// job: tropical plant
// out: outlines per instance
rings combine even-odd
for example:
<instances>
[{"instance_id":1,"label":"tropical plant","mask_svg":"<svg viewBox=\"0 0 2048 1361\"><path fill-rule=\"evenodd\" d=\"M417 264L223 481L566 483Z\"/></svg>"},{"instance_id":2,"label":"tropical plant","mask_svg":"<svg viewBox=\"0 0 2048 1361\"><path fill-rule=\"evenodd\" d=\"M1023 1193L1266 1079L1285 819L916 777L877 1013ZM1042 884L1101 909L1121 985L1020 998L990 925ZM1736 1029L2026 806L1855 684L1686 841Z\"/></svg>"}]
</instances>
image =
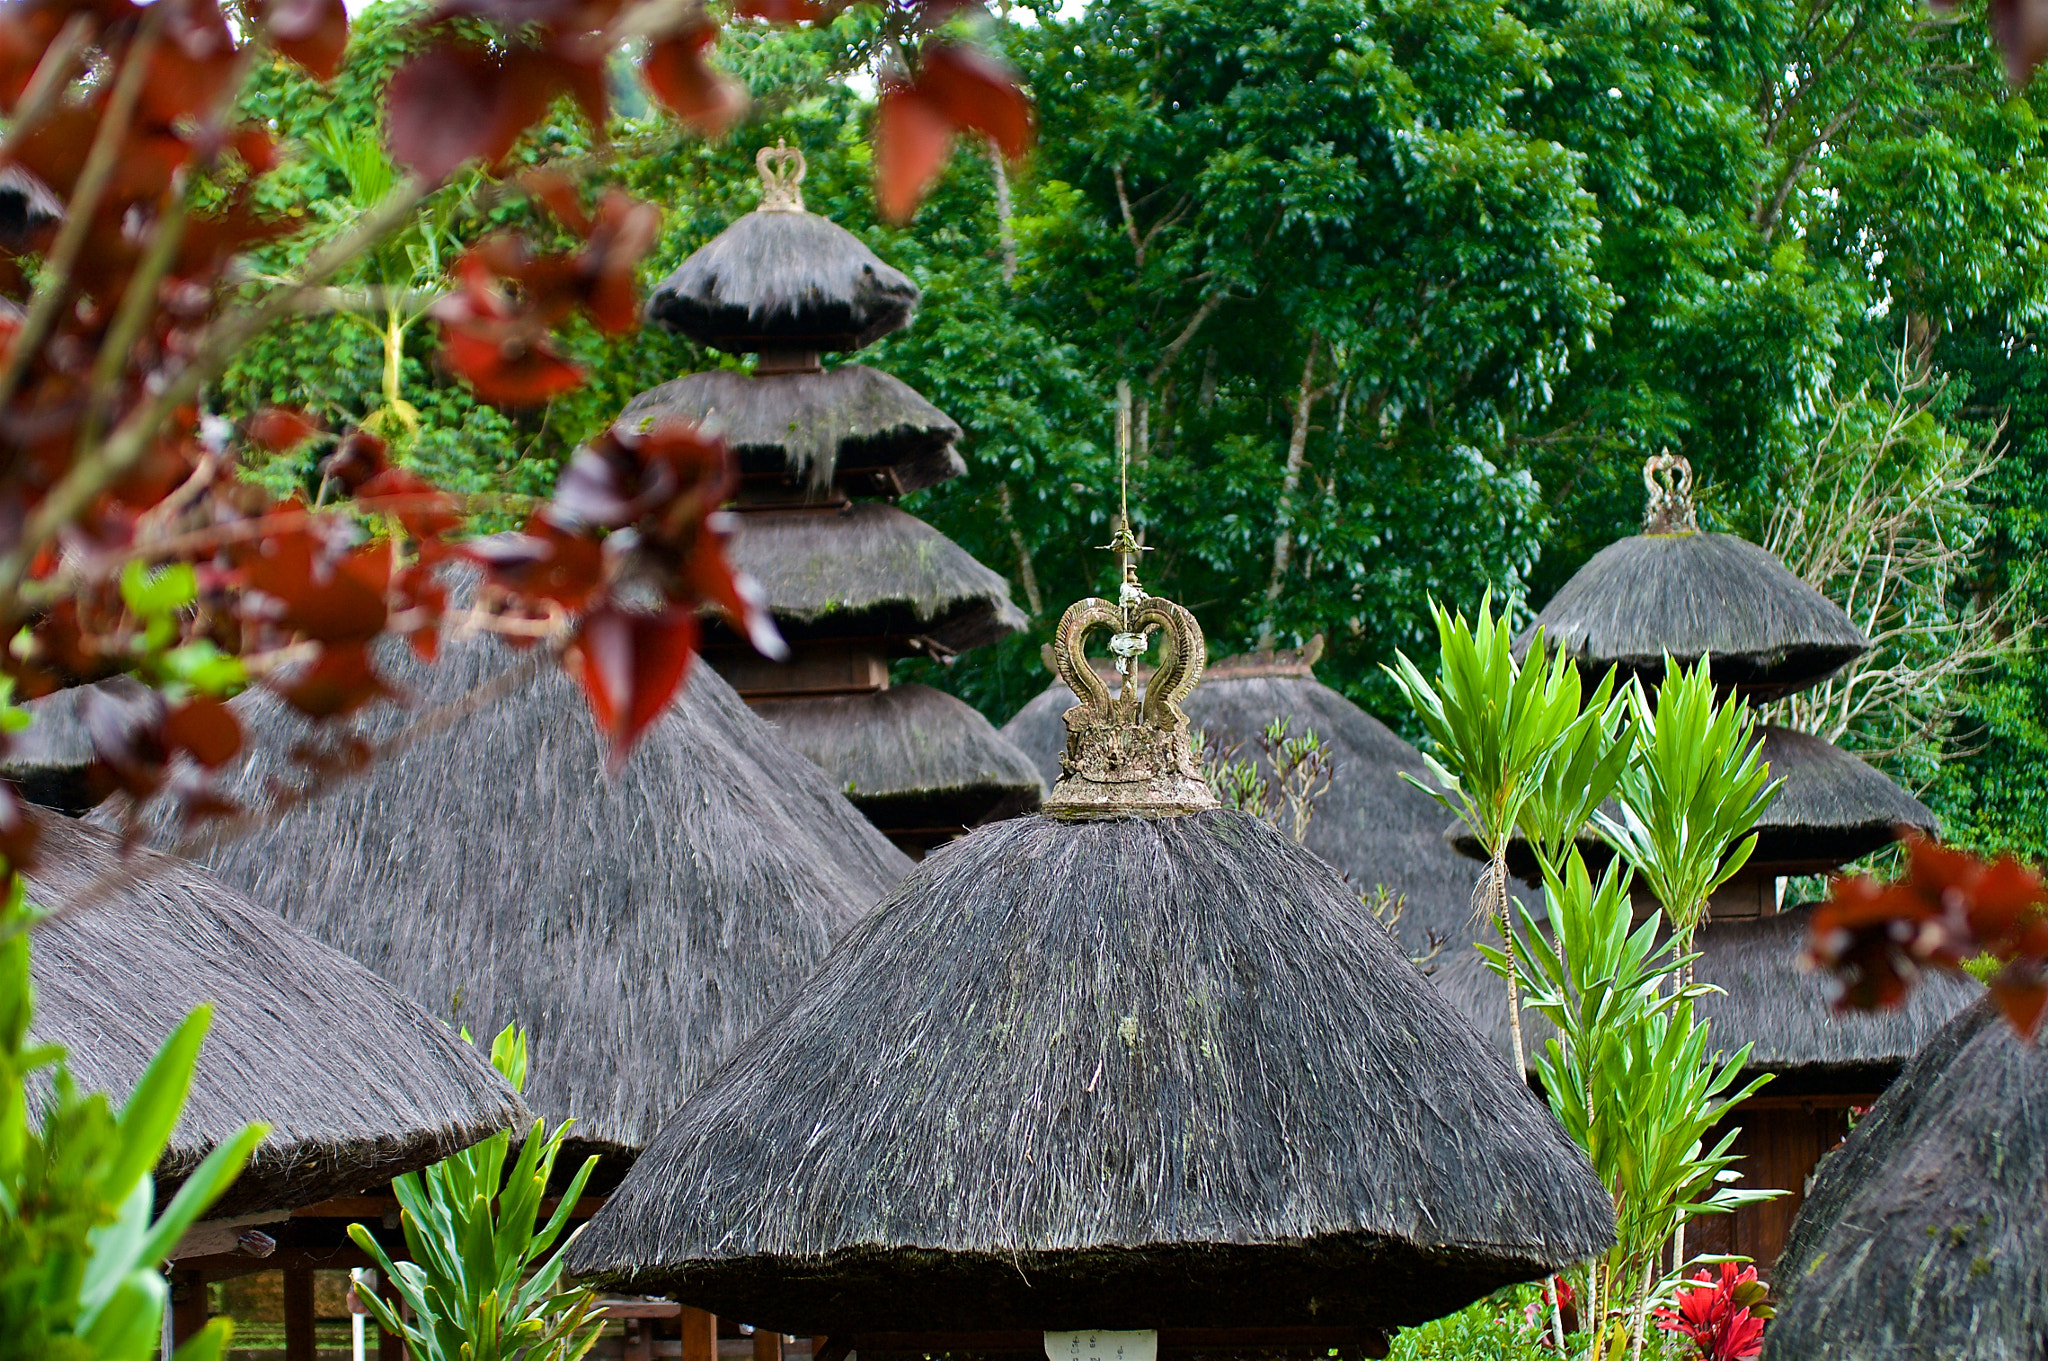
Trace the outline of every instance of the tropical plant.
<instances>
[{"instance_id":1,"label":"tropical plant","mask_svg":"<svg viewBox=\"0 0 2048 1361\"><path fill-rule=\"evenodd\" d=\"M559 1288L564 1254L555 1249L598 1158L590 1156L567 1184L552 1215L542 1224L539 1211L570 1121L549 1132L537 1118L508 1174L511 1131L502 1131L416 1174L404 1174L392 1183L411 1260L395 1263L364 1225L350 1224L349 1237L371 1257L411 1312L409 1321L386 1301L364 1292L357 1297L381 1327L399 1337L413 1361L575 1361L593 1348L604 1323L588 1290ZM528 1066L525 1033L510 1025L492 1042L491 1061L515 1088L523 1090Z\"/></svg>"},{"instance_id":2,"label":"tropical plant","mask_svg":"<svg viewBox=\"0 0 2048 1361\"><path fill-rule=\"evenodd\" d=\"M39 914L25 901L23 879L11 873L0 910L0 1334L6 1354L48 1361L147 1361L158 1347L169 1288L159 1270L181 1238L237 1177L267 1129L256 1123L212 1149L157 1214L154 1175L183 1107L212 1012L201 1006L174 1029L118 1109L103 1093L80 1093L69 1074L63 1047L32 1041L31 935ZM216 1319L178 1348L174 1361L218 1361L233 1329L227 1319Z\"/></svg>"},{"instance_id":3,"label":"tropical plant","mask_svg":"<svg viewBox=\"0 0 2048 1361\"><path fill-rule=\"evenodd\" d=\"M1765 1321L1775 1313L1768 1303L1768 1284L1758 1278L1754 1265L1738 1269L1732 1261L1721 1262L1718 1275L1701 1270L1674 1291L1675 1306L1660 1306L1655 1312L1659 1328L1689 1340L1696 1361L1744 1361L1761 1353Z\"/></svg>"},{"instance_id":4,"label":"tropical plant","mask_svg":"<svg viewBox=\"0 0 2048 1361\"><path fill-rule=\"evenodd\" d=\"M1717 699L1707 657L1688 670L1665 658L1665 675L1653 702L1639 685L1628 692L1634 755L1616 784L1619 818L1595 811L1594 818L1603 836L1634 866L1663 909L1682 953L1689 950L1711 894L1740 870L1755 847L1756 837L1750 830L1774 800L1783 781L1771 781L1756 735L1757 717L1741 696Z\"/></svg>"},{"instance_id":5,"label":"tropical plant","mask_svg":"<svg viewBox=\"0 0 2048 1361\"><path fill-rule=\"evenodd\" d=\"M1588 750L1587 735L1594 728L1606 729L1611 680L1602 680L1599 706L1582 711L1580 682L1576 666L1563 653L1547 654L1540 628L1531 640L1525 665L1515 663L1508 617L1494 618L1490 595L1482 601L1475 623L1431 603L1441 649L1438 676L1433 683L1401 652L1388 672L1420 719L1430 744L1423 757L1440 788L1403 776L1457 814L1478 839L1488 858L1483 910L1497 923L1504 942L1512 934L1506 850L1527 813L1529 801L1542 791L1554 751L1564 745L1575 755ZM1517 1072L1526 1072L1517 977L1506 972L1512 1050ZM1589 764L1588 778L1608 778L1615 759L1610 752L1598 752ZM1564 820L1562 813L1545 819L1545 826Z\"/></svg>"}]
</instances>

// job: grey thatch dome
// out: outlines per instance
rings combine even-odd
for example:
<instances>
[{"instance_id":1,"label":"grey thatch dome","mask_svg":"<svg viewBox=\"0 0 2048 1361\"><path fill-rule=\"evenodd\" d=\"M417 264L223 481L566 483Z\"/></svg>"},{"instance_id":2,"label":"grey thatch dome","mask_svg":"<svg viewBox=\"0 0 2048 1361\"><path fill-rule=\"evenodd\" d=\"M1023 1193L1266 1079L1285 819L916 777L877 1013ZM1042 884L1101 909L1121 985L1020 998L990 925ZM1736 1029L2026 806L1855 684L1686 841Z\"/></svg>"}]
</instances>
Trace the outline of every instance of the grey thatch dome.
<instances>
[{"instance_id":1,"label":"grey thatch dome","mask_svg":"<svg viewBox=\"0 0 2048 1361\"><path fill-rule=\"evenodd\" d=\"M881 260L852 233L825 218L802 211L755 211L743 216L694 253L656 287L647 305L648 318L709 346L735 353L775 350L854 351L910 323L921 292L911 280Z\"/></svg>"},{"instance_id":2,"label":"grey thatch dome","mask_svg":"<svg viewBox=\"0 0 2048 1361\"><path fill-rule=\"evenodd\" d=\"M726 550L729 562L756 578L784 635L795 644L818 639L879 639L905 644L924 639L941 651L956 653L995 642L1025 627L1028 620L1010 599L1007 582L937 530L893 505L864 501L835 510L756 511L741 515Z\"/></svg>"},{"instance_id":3,"label":"grey thatch dome","mask_svg":"<svg viewBox=\"0 0 2048 1361\"><path fill-rule=\"evenodd\" d=\"M661 1289L719 1314L786 1331L1395 1325L1424 1320L1598 1250L1612 1239L1612 1208L1585 1160L1534 1095L1431 990L1328 866L1264 823L1229 809L1173 817L1019 818L986 827L937 851L841 944L803 991L676 1115L571 1250L571 1269L636 1289Z\"/></svg>"},{"instance_id":4,"label":"grey thatch dome","mask_svg":"<svg viewBox=\"0 0 2048 1361\"><path fill-rule=\"evenodd\" d=\"M734 453L740 476L750 481L785 480L815 487L837 484L850 494L903 495L964 474L967 467L954 446L961 433L957 424L902 381L865 366L849 364L832 370L753 375L722 369L687 375L635 396L619 418L623 424L676 415L702 424L722 435Z\"/></svg>"},{"instance_id":5,"label":"grey thatch dome","mask_svg":"<svg viewBox=\"0 0 2048 1361\"><path fill-rule=\"evenodd\" d=\"M791 746L821 766L854 805L880 826L930 830L948 837L991 817L1002 817L1036 808L1046 791L1035 766L976 710L952 695L921 685L903 685L869 693L784 699L756 698L751 705Z\"/></svg>"},{"instance_id":6,"label":"grey thatch dome","mask_svg":"<svg viewBox=\"0 0 2048 1361\"><path fill-rule=\"evenodd\" d=\"M71 1071L82 1087L126 1097L172 1028L202 1002L215 1011L189 1098L160 1170L166 1190L251 1120L267 1121L273 1129L213 1216L284 1209L367 1189L532 1118L487 1060L446 1026L353 960L317 942L187 861L145 850L133 851L123 876L121 843L113 834L55 815L41 815L40 863L27 879L30 898L47 909L73 908L36 927L30 944L38 1039L68 1046Z\"/></svg>"},{"instance_id":7,"label":"grey thatch dome","mask_svg":"<svg viewBox=\"0 0 2048 1361\"><path fill-rule=\"evenodd\" d=\"M911 867L811 763L784 745L708 666L694 667L679 701L648 731L619 775L610 776L583 698L560 670L546 666L530 681L260 830L204 856L223 876L392 981L432 1012L486 1035L515 1020L532 1031L531 1106L554 1121L573 1116L582 1142L630 1154L823 959L831 942ZM384 654L385 670L424 707L454 701L523 658L491 640L446 641L439 663L427 668L399 648ZM264 809L304 727L267 696L237 702L254 751L226 780L230 796ZM406 716L383 711L365 727L388 736Z\"/></svg>"},{"instance_id":8,"label":"grey thatch dome","mask_svg":"<svg viewBox=\"0 0 2048 1361\"><path fill-rule=\"evenodd\" d=\"M20 793L31 802L73 816L81 816L104 798L107 791L91 779L96 751L84 717L87 702L105 702L112 712L137 711L152 702L152 692L129 675L116 677L59 691L24 704L32 720L30 727L9 736L0 758L0 776L15 784Z\"/></svg>"},{"instance_id":9,"label":"grey thatch dome","mask_svg":"<svg viewBox=\"0 0 2048 1361\"><path fill-rule=\"evenodd\" d=\"M1777 798L1753 828L1759 838L1746 871L1798 874L1830 871L1895 842L1901 825L1938 837L1940 820L1918 800L1859 757L1817 737L1772 724L1758 729L1770 778L1784 780ZM1518 837L1510 843L1509 869L1532 883L1540 872L1525 842ZM1485 853L1463 822L1452 824L1445 833L1463 856L1482 860ZM1590 863L1604 863L1611 852L1590 828L1579 839ZM1604 810L1612 817L1620 814L1611 801Z\"/></svg>"},{"instance_id":10,"label":"grey thatch dome","mask_svg":"<svg viewBox=\"0 0 2048 1361\"><path fill-rule=\"evenodd\" d=\"M1768 551L1735 535L1699 532L1636 535L1603 548L1567 581L1533 622L1553 642L1597 672L1613 664L1653 685L1662 678L1664 653L1686 666L1711 653L1714 679L1762 697L1790 693L1815 684L1871 649L1870 641L1835 604L1796 576Z\"/></svg>"},{"instance_id":11,"label":"grey thatch dome","mask_svg":"<svg viewBox=\"0 0 2048 1361\"><path fill-rule=\"evenodd\" d=\"M1768 1361L1821 1361L1825 1358L1940 1358L1944 1361L2036 1361L2048 1335L2048 1049L2019 1039L1987 999L1958 1017L1928 1043L1837 1151L1822 1163L1776 1274L1782 1299L1764 1340Z\"/></svg>"},{"instance_id":12,"label":"grey thatch dome","mask_svg":"<svg viewBox=\"0 0 2048 1361\"><path fill-rule=\"evenodd\" d=\"M1768 1092L1774 1095L1825 1085L1867 1090L1883 1086L1921 1045L1982 993L1977 984L1944 976L1928 979L1903 1006L1889 1011L1839 1013L1834 1011L1825 980L1800 964L1813 905L1798 905L1768 916L1709 920L1694 936L1696 981L1725 990L1699 999L1695 1013L1712 1024L1711 1045L1729 1054L1751 1043L1751 1069L1780 1075ZM1476 950L1467 948L1441 961L1431 980L1505 1055L1510 1053L1504 983L1486 967ZM1540 1017L1523 1013L1526 1050L1533 1055L1549 1031ZM1499 943L1496 929L1487 931L1488 943Z\"/></svg>"},{"instance_id":13,"label":"grey thatch dome","mask_svg":"<svg viewBox=\"0 0 2048 1361\"><path fill-rule=\"evenodd\" d=\"M1470 898L1479 870L1443 841L1444 807L1400 777L1403 772L1429 779L1421 754L1367 712L1312 677L1305 667L1267 669L1230 658L1211 667L1182 707L1215 748L1240 742L1240 760L1259 755L1259 733L1276 717L1290 718L1293 735L1312 729L1332 747L1332 779L1308 827L1306 846L1343 873L1355 893L1370 893L1381 884L1406 900L1393 932L1411 958L1469 944L1474 936ZM1036 762L1049 787L1058 778L1067 732L1061 715L1076 702L1071 690L1057 682L1024 707L1001 731Z\"/></svg>"}]
</instances>

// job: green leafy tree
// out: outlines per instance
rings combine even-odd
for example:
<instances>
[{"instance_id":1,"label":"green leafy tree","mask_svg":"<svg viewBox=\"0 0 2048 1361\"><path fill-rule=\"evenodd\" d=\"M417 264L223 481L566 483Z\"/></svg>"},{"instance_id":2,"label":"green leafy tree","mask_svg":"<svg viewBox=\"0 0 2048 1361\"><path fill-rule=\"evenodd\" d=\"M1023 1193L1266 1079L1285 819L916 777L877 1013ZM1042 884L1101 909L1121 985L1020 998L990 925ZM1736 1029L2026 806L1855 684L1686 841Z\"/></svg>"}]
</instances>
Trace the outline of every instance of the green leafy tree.
<instances>
[{"instance_id":1,"label":"green leafy tree","mask_svg":"<svg viewBox=\"0 0 2048 1361\"><path fill-rule=\"evenodd\" d=\"M362 1303L385 1330L400 1337L411 1361L576 1361L594 1346L604 1324L590 1291L561 1288L562 1252L554 1249L598 1160L593 1154L570 1179L553 1214L543 1222L539 1211L570 1121L550 1131L537 1119L508 1172L511 1131L502 1131L416 1174L405 1174L392 1182L411 1259L395 1263L363 1225L349 1225L350 1238L371 1257L412 1314L407 1320L385 1300L364 1293ZM525 1034L509 1025L492 1043L492 1062L516 1089L523 1089L528 1066Z\"/></svg>"}]
</instances>

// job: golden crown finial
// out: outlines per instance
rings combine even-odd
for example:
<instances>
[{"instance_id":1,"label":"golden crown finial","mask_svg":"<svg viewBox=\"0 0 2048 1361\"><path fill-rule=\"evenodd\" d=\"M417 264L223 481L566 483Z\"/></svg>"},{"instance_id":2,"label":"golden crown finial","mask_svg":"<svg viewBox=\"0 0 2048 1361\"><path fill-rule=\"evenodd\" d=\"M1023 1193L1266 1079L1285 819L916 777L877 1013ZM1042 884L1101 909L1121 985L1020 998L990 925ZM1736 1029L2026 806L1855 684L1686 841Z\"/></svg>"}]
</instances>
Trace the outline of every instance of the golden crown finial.
<instances>
[{"instance_id":1,"label":"golden crown finial","mask_svg":"<svg viewBox=\"0 0 2048 1361\"><path fill-rule=\"evenodd\" d=\"M786 139L779 139L776 147L762 147L757 151L756 165L763 186L758 212L805 212L801 185L807 173L805 158L799 149L787 146Z\"/></svg>"},{"instance_id":2,"label":"golden crown finial","mask_svg":"<svg viewBox=\"0 0 2048 1361\"><path fill-rule=\"evenodd\" d=\"M1691 496L1693 479L1689 461L1682 456L1671 453L1667 447L1644 463L1643 477L1648 493L1645 521L1645 533L1671 535L1692 533L1697 531L1696 510Z\"/></svg>"}]
</instances>

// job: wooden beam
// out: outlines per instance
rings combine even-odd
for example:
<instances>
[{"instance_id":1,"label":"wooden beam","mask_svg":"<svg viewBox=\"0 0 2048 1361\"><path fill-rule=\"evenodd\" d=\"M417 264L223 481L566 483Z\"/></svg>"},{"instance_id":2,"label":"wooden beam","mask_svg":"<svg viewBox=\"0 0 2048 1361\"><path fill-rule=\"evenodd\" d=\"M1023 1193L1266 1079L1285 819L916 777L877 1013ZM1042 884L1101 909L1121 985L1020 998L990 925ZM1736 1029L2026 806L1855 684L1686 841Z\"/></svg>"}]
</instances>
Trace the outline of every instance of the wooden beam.
<instances>
[{"instance_id":1,"label":"wooden beam","mask_svg":"<svg viewBox=\"0 0 2048 1361\"><path fill-rule=\"evenodd\" d=\"M680 1309L679 1320L682 1344L682 1361L718 1361L717 1316L699 1309L685 1306Z\"/></svg>"},{"instance_id":2,"label":"wooden beam","mask_svg":"<svg viewBox=\"0 0 2048 1361\"><path fill-rule=\"evenodd\" d=\"M317 1361L315 1298L315 1278L310 1268L286 1269L283 1278L284 1352L286 1361Z\"/></svg>"},{"instance_id":3,"label":"wooden beam","mask_svg":"<svg viewBox=\"0 0 2048 1361\"><path fill-rule=\"evenodd\" d=\"M171 1253L172 1261L201 1256L236 1255L263 1257L270 1255L262 1249L262 1238L243 1241L247 1231L258 1226L278 1224L288 1218L288 1211L268 1211L248 1215L201 1221L193 1225L182 1237Z\"/></svg>"}]
</instances>

